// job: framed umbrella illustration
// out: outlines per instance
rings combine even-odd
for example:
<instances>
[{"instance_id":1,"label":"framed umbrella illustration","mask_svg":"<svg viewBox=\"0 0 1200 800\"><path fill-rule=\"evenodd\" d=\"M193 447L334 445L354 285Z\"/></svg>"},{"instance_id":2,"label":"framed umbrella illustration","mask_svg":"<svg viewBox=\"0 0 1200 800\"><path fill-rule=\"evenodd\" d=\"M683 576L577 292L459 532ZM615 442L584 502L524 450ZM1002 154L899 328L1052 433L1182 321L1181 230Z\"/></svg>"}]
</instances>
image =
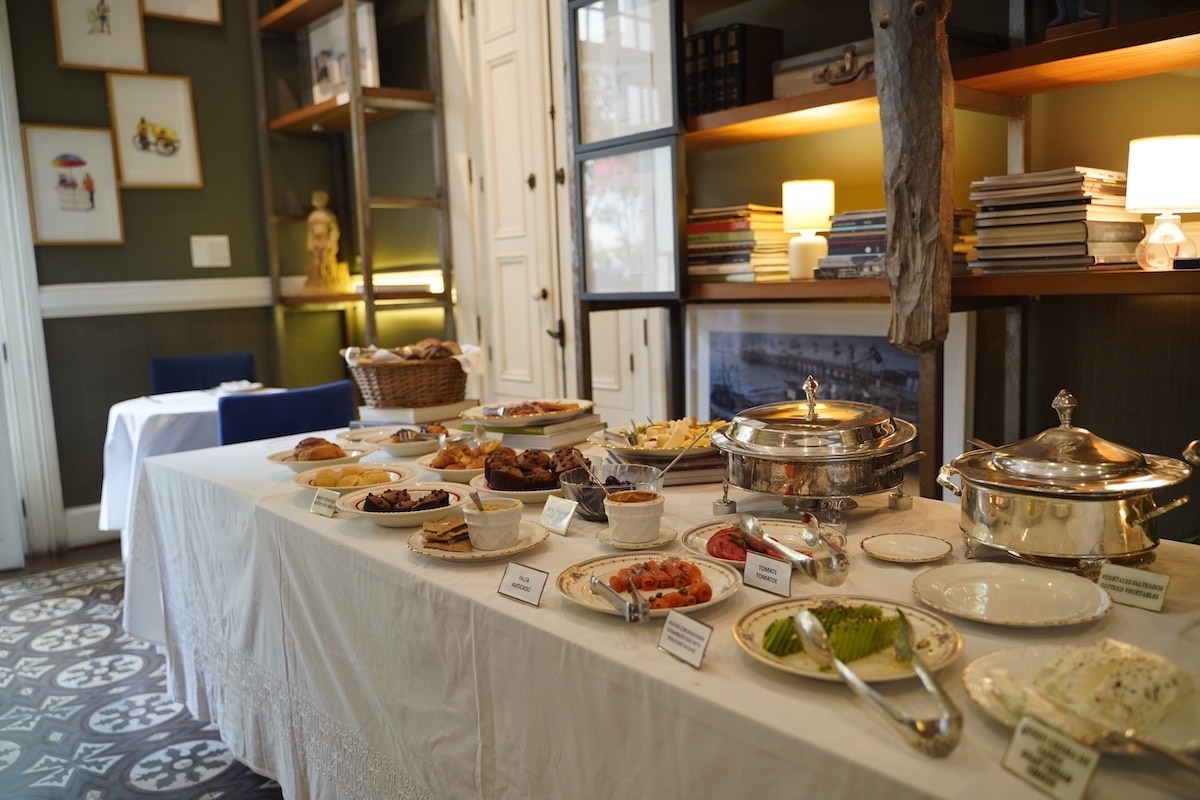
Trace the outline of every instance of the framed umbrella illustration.
<instances>
[{"instance_id":1,"label":"framed umbrella illustration","mask_svg":"<svg viewBox=\"0 0 1200 800\"><path fill-rule=\"evenodd\" d=\"M123 229L111 129L45 125L21 125L22 129L35 244L123 244Z\"/></svg>"}]
</instances>

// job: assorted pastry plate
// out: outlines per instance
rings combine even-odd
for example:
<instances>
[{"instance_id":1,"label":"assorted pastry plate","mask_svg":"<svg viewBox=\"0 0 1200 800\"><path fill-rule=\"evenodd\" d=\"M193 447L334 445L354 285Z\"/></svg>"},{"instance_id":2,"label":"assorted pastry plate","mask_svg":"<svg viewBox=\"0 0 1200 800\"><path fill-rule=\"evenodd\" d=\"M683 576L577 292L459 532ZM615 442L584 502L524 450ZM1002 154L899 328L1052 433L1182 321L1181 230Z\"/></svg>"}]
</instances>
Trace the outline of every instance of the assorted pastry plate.
<instances>
[{"instance_id":1,"label":"assorted pastry plate","mask_svg":"<svg viewBox=\"0 0 1200 800\"><path fill-rule=\"evenodd\" d=\"M551 496L563 496L563 490L558 487L549 489L527 490L516 490L494 489L489 486L486 477L482 472L471 478L468 482L471 487L479 491L491 494L520 500L527 505L534 505L544 503Z\"/></svg>"},{"instance_id":2,"label":"assorted pastry plate","mask_svg":"<svg viewBox=\"0 0 1200 800\"><path fill-rule=\"evenodd\" d=\"M439 449L439 436L435 434L425 434L413 431L415 438L401 441L393 439L402 426L376 428L354 429L338 435L339 439L350 444L366 443L374 446L391 457L414 457L434 452Z\"/></svg>"},{"instance_id":3,"label":"assorted pastry plate","mask_svg":"<svg viewBox=\"0 0 1200 800\"><path fill-rule=\"evenodd\" d=\"M419 530L411 534L407 540L408 547L415 553L437 559L458 562L477 562L497 560L521 553L537 546L546 541L549 535L549 530L536 522L529 520L521 520L519 540L512 546L495 550L475 550L459 552L427 548L423 534Z\"/></svg>"},{"instance_id":4,"label":"assorted pastry plate","mask_svg":"<svg viewBox=\"0 0 1200 800\"><path fill-rule=\"evenodd\" d=\"M420 526L426 522L444 518L468 501L469 496L465 487L460 484L428 482L390 485L372 489L361 489L338 498L336 509L340 512L368 519L378 526L395 528ZM377 494L386 489L401 489L407 491L411 498L417 500L438 489L445 491L450 497L447 505L434 508L411 511L369 511L364 509L363 505L367 495L373 493Z\"/></svg>"},{"instance_id":5,"label":"assorted pastry plate","mask_svg":"<svg viewBox=\"0 0 1200 800\"><path fill-rule=\"evenodd\" d=\"M490 427L521 427L565 421L592 410L593 404L590 400L574 399L543 399L530 401L479 405L460 412L460 418L480 423Z\"/></svg>"},{"instance_id":6,"label":"assorted pastry plate","mask_svg":"<svg viewBox=\"0 0 1200 800\"><path fill-rule=\"evenodd\" d=\"M412 466L399 464L369 462L327 467L320 467L296 474L291 481L295 486L311 489L329 489L343 495L360 489L408 481L417 476L418 470Z\"/></svg>"},{"instance_id":7,"label":"assorted pastry plate","mask_svg":"<svg viewBox=\"0 0 1200 800\"><path fill-rule=\"evenodd\" d=\"M682 535L681 542L685 548L696 554L719 561L740 570L744 569L745 558L735 559L714 555L708 551L709 540L716 534L722 531L731 530L738 531L732 517L724 520L710 522L689 529ZM774 518L759 518L766 532L786 546L810 554L812 549L805 541L800 532L802 526L798 521ZM820 532L836 545L843 548L846 544L846 536L833 528L821 525Z\"/></svg>"},{"instance_id":8,"label":"assorted pastry plate","mask_svg":"<svg viewBox=\"0 0 1200 800\"><path fill-rule=\"evenodd\" d=\"M842 678L831 668L823 668L803 651L779 657L761 647L764 632L775 620L792 617L800 608L815 609L828 605L855 606L877 606L887 618L901 609L911 624L918 653L929 668L936 671L947 666L957 657L963 646L961 634L953 625L924 609L879 598L845 595L816 595L775 601L746 611L733 623L733 633L736 643L749 655L769 666L785 672L826 681L839 682ZM867 682L883 682L916 677L910 665L895 658L891 646L848 663L852 670Z\"/></svg>"},{"instance_id":9,"label":"assorted pastry plate","mask_svg":"<svg viewBox=\"0 0 1200 800\"><path fill-rule=\"evenodd\" d=\"M937 610L963 618L995 625L1017 627L1049 627L1085 623L1104 617L1111 605L1110 595L1096 584L1078 575L1029 565L977 562L966 564L952 564L933 568L917 576L913 582L913 591L922 602Z\"/></svg>"},{"instance_id":10,"label":"assorted pastry plate","mask_svg":"<svg viewBox=\"0 0 1200 800\"><path fill-rule=\"evenodd\" d=\"M483 474L483 468L439 468L431 466L432 461L440 454L435 452L420 457L415 461L421 468L437 475L440 480L467 484L474 478Z\"/></svg>"},{"instance_id":11,"label":"assorted pastry plate","mask_svg":"<svg viewBox=\"0 0 1200 800\"><path fill-rule=\"evenodd\" d=\"M701 611L731 597L741 587L742 579L737 570L713 560L694 556L655 551L642 551L637 554L617 554L588 559L565 569L557 578L557 588L565 598L585 608L603 613L620 616L620 612L603 596L593 593L590 583L592 575L606 582L621 570L648 561L687 561L699 567L704 581L710 586L713 595L707 602L670 609L652 609L649 613L652 618L665 617L672 610L687 613ZM667 592L673 589L647 590L640 591L648 599L657 591Z\"/></svg>"},{"instance_id":12,"label":"assorted pastry plate","mask_svg":"<svg viewBox=\"0 0 1200 800\"><path fill-rule=\"evenodd\" d=\"M931 536L911 533L884 533L866 537L860 543L861 549L870 556L880 560L897 563L926 563L941 560L952 552L954 546L946 540Z\"/></svg>"},{"instance_id":13,"label":"assorted pastry plate","mask_svg":"<svg viewBox=\"0 0 1200 800\"><path fill-rule=\"evenodd\" d=\"M298 461L294 450L281 451L267 456L267 461L287 467L295 472L299 473L321 467L326 467L354 463L378 450L374 445L362 443L353 446L341 448L345 455L338 458L310 461Z\"/></svg>"}]
</instances>

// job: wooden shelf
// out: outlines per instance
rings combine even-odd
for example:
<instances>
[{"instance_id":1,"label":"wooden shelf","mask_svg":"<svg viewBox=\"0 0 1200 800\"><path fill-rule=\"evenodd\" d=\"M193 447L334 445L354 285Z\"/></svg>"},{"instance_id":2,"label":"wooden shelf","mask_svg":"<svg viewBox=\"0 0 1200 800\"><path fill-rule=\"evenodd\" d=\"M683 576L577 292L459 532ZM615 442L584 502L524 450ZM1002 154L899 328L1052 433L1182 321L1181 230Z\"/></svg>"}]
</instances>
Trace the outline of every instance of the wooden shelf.
<instances>
[{"instance_id":1,"label":"wooden shelf","mask_svg":"<svg viewBox=\"0 0 1200 800\"><path fill-rule=\"evenodd\" d=\"M282 33L296 32L312 22L342 5L342 0L290 0L259 19L259 31Z\"/></svg>"},{"instance_id":2,"label":"wooden shelf","mask_svg":"<svg viewBox=\"0 0 1200 800\"><path fill-rule=\"evenodd\" d=\"M1094 272L1020 273L993 275L972 274L952 276L952 295L955 299L970 298L1006 298L1032 296L1200 294L1200 270L1148 271L1135 269ZM887 280L883 278L858 279L814 280L756 283L697 283L690 286L688 297L690 301L711 302L835 300L889 300Z\"/></svg>"},{"instance_id":3,"label":"wooden shelf","mask_svg":"<svg viewBox=\"0 0 1200 800\"><path fill-rule=\"evenodd\" d=\"M326 304L350 304L363 302L364 298L361 293L314 293L310 294L291 295L280 298L281 305L291 307ZM432 304L443 302L445 295L431 292L390 290L385 287L375 287L375 303L394 301L419 301Z\"/></svg>"},{"instance_id":4,"label":"wooden shelf","mask_svg":"<svg viewBox=\"0 0 1200 800\"><path fill-rule=\"evenodd\" d=\"M1200 12L1191 12L1142 23L1132 24L959 61L953 64L958 106L1016 116L1022 112L1013 99L1054 90L1162 73L1170 70L1200 66ZM879 115L875 81L870 79L789 98L780 98L689 118L684 140L688 152L701 152L877 123Z\"/></svg>"},{"instance_id":5,"label":"wooden shelf","mask_svg":"<svg viewBox=\"0 0 1200 800\"><path fill-rule=\"evenodd\" d=\"M335 98L316 105L307 106L273 119L269 123L269 130L273 133L284 133L296 135L324 135L342 133L350 128L350 102ZM435 95L432 91L379 87L363 87L366 122L370 123L389 118L406 111L432 111L435 107Z\"/></svg>"},{"instance_id":6,"label":"wooden shelf","mask_svg":"<svg viewBox=\"0 0 1200 800\"><path fill-rule=\"evenodd\" d=\"M1110 28L963 60L953 65L957 86L1011 95L1029 95L1087 85L1146 76L1189 67L1200 66L1200 10L1144 22Z\"/></svg>"}]
</instances>

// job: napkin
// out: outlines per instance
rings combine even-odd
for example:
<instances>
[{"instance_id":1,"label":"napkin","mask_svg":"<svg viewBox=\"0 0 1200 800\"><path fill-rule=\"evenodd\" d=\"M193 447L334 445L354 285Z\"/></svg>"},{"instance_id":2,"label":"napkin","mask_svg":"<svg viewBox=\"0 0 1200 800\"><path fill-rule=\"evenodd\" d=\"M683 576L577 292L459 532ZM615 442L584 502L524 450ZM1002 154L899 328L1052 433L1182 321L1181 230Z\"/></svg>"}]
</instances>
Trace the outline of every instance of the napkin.
<instances>
[{"instance_id":1,"label":"napkin","mask_svg":"<svg viewBox=\"0 0 1200 800\"><path fill-rule=\"evenodd\" d=\"M259 382L254 382L247 380L221 382L216 388L217 394L224 394L241 393L255 391L263 388L263 384Z\"/></svg>"}]
</instances>

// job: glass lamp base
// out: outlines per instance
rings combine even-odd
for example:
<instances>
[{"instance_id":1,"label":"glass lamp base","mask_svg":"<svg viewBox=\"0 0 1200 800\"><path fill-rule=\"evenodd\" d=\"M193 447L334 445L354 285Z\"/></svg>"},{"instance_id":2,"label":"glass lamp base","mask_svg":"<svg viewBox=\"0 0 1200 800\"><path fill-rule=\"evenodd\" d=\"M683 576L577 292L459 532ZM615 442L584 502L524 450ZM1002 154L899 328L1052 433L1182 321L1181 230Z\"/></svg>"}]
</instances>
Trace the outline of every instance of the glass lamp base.
<instances>
[{"instance_id":1,"label":"glass lamp base","mask_svg":"<svg viewBox=\"0 0 1200 800\"><path fill-rule=\"evenodd\" d=\"M1189 258L1197 256L1197 244L1186 235L1180 225L1180 216L1173 214L1161 214L1155 218L1153 226L1135 250L1135 256L1140 268L1147 270L1171 270L1176 258Z\"/></svg>"}]
</instances>

